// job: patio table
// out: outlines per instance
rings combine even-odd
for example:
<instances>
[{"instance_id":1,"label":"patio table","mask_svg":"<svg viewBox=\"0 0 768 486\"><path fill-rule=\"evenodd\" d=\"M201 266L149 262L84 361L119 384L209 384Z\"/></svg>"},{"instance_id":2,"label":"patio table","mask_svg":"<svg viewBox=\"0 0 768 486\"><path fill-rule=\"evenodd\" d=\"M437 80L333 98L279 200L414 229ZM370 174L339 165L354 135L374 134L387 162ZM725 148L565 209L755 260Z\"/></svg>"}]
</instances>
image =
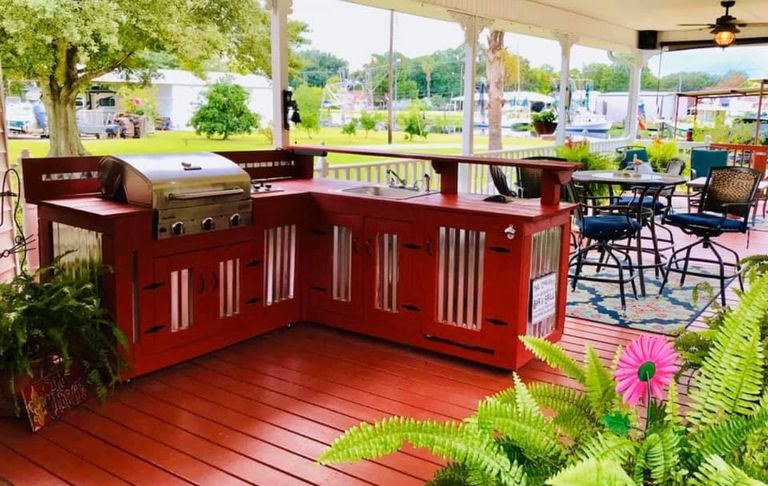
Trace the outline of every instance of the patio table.
<instances>
[{"instance_id":1,"label":"patio table","mask_svg":"<svg viewBox=\"0 0 768 486\"><path fill-rule=\"evenodd\" d=\"M619 185L623 188L634 187L645 189L655 189L659 191L664 188L676 186L687 181L681 176L662 173L649 173L641 174L625 171L587 170L589 171L575 171L572 176L573 180L585 184L608 184L610 197L614 197L612 186ZM646 296L644 269L648 267L659 268L663 263L658 252L654 251L654 265L644 265L642 257L643 250L642 245L642 237L638 237L636 245L637 261L635 266L638 270L641 296Z\"/></svg>"}]
</instances>

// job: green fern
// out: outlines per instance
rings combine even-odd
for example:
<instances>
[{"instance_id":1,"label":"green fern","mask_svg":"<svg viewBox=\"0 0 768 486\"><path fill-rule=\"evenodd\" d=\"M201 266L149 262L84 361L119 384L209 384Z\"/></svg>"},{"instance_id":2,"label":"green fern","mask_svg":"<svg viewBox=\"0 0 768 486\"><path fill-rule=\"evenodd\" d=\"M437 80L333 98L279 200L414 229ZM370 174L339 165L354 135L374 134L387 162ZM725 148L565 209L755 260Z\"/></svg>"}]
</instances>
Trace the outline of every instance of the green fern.
<instances>
[{"instance_id":1,"label":"green fern","mask_svg":"<svg viewBox=\"0 0 768 486\"><path fill-rule=\"evenodd\" d=\"M586 377L584 368L570 356L560 347L545 339L526 336L521 336L520 339L528 350L532 352L537 358L543 361L552 367L560 370L581 384L586 386Z\"/></svg>"},{"instance_id":2,"label":"green fern","mask_svg":"<svg viewBox=\"0 0 768 486\"><path fill-rule=\"evenodd\" d=\"M768 405L764 405L757 413L751 416L732 416L723 422L703 429L693 436L692 439L698 447L700 454L704 456L710 456L715 455L726 458L743 446L748 437L753 433L764 430L768 427Z\"/></svg>"},{"instance_id":3,"label":"green fern","mask_svg":"<svg viewBox=\"0 0 768 486\"><path fill-rule=\"evenodd\" d=\"M595 459L599 460L610 459L615 461L620 464L623 464L635 454L637 447L636 443L630 439L612 434L599 434L584 442L578 449L575 454L575 461L584 461L590 459Z\"/></svg>"},{"instance_id":4,"label":"green fern","mask_svg":"<svg viewBox=\"0 0 768 486\"><path fill-rule=\"evenodd\" d=\"M514 469L499 445L491 436L483 433L472 425L449 421L441 422L430 420L418 421L410 418L398 417L389 417L373 424L363 423L348 430L325 451L318 460L321 464L336 464L380 457L396 452L407 442L418 448L426 448L437 456L453 462L465 463L470 469L476 469L498 479L501 484L510 485L520 484L516 478L522 473Z\"/></svg>"},{"instance_id":5,"label":"green fern","mask_svg":"<svg viewBox=\"0 0 768 486\"><path fill-rule=\"evenodd\" d=\"M680 437L671 429L663 429L663 430L649 434L645 439L637 453L634 471L634 480L639 484L644 484L648 476L657 484L663 484L673 478L678 469L680 448Z\"/></svg>"},{"instance_id":6,"label":"green fern","mask_svg":"<svg viewBox=\"0 0 768 486\"><path fill-rule=\"evenodd\" d=\"M595 429L600 425L598 419L593 415L591 406L584 393L564 386L542 383L532 383L528 385L528 390L531 395L542 408L555 412L551 422L560 432L575 439L583 435L588 436L594 433Z\"/></svg>"},{"instance_id":7,"label":"green fern","mask_svg":"<svg viewBox=\"0 0 768 486\"><path fill-rule=\"evenodd\" d=\"M592 407L593 416L601 417L614 407L612 406L618 397L615 390L616 384L613 378L613 374L603 364L591 345L588 344L586 348L585 375L585 386L586 394Z\"/></svg>"},{"instance_id":8,"label":"green fern","mask_svg":"<svg viewBox=\"0 0 768 486\"><path fill-rule=\"evenodd\" d=\"M560 472L545 483L552 486L593 486L597 485L606 486L636 486L635 482L630 478L619 463L612 459L606 459L600 460L592 458L578 463Z\"/></svg>"},{"instance_id":9,"label":"green fern","mask_svg":"<svg viewBox=\"0 0 768 486\"><path fill-rule=\"evenodd\" d=\"M760 332L760 324L768 309L768 299L764 298L768 290L768 276L763 276L755 281L749 291L743 295L740 305L731 312L726 313L722 327L716 336L712 348L703 365L696 381L698 387L691 392L692 410L689 419L693 424L700 426L716 423L733 414L749 415L755 412L762 393L763 381L763 356Z\"/></svg>"},{"instance_id":10,"label":"green fern","mask_svg":"<svg viewBox=\"0 0 768 486\"><path fill-rule=\"evenodd\" d=\"M690 483L693 486L765 486L765 483L752 479L740 469L728 464L720 456L709 456L699 470L694 475Z\"/></svg>"}]
</instances>

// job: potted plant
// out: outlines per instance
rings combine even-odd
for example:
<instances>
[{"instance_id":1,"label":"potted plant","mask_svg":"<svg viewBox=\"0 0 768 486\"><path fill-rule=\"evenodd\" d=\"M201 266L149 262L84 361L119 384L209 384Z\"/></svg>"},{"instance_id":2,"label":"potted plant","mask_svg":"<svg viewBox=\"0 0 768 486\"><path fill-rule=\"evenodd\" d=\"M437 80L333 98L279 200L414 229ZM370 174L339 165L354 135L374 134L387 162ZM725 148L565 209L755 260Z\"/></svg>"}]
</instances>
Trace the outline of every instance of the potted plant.
<instances>
[{"instance_id":1,"label":"potted plant","mask_svg":"<svg viewBox=\"0 0 768 486\"><path fill-rule=\"evenodd\" d=\"M102 270L75 277L63 271L61 262L58 258L50 267L42 268L33 275L22 273L9 282L0 284L0 410L18 415L20 411L19 398L22 386L35 378L40 377L58 367L68 371L73 365L85 371L86 380L100 398L105 398L110 387L116 384L127 364L122 352L128 349L127 340L108 312L103 308L98 283Z\"/></svg>"},{"instance_id":2,"label":"potted plant","mask_svg":"<svg viewBox=\"0 0 768 486\"><path fill-rule=\"evenodd\" d=\"M531 118L532 124L535 131L538 135L545 135L554 133L557 127L556 114L554 111L543 111L538 113L532 113Z\"/></svg>"}]
</instances>

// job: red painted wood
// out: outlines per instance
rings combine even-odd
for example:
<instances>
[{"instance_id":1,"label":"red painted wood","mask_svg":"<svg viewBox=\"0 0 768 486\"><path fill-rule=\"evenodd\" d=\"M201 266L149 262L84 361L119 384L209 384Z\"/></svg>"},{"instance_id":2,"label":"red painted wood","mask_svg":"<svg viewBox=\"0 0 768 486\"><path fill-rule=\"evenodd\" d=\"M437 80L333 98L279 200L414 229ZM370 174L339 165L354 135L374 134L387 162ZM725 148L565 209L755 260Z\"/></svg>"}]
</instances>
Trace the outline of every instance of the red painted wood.
<instances>
[{"instance_id":1,"label":"red painted wood","mask_svg":"<svg viewBox=\"0 0 768 486\"><path fill-rule=\"evenodd\" d=\"M62 480L36 464L24 456L5 446L0 445L0 481L6 481L12 484L33 484L41 486L55 486L68 484Z\"/></svg>"}]
</instances>

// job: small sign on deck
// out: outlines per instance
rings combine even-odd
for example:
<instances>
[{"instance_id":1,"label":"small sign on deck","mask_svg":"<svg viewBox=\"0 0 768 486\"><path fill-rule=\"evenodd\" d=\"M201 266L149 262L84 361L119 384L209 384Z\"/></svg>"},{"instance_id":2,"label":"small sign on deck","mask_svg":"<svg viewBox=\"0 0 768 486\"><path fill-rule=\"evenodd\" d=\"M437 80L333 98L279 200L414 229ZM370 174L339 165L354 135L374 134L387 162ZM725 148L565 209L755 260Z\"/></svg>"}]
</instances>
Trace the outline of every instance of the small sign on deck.
<instances>
[{"instance_id":1,"label":"small sign on deck","mask_svg":"<svg viewBox=\"0 0 768 486\"><path fill-rule=\"evenodd\" d=\"M33 381L22 388L22 396L32 430L35 432L62 416L68 410L88 400L88 389L85 376L81 368L73 365L67 373L62 365L41 378Z\"/></svg>"},{"instance_id":2,"label":"small sign on deck","mask_svg":"<svg viewBox=\"0 0 768 486\"><path fill-rule=\"evenodd\" d=\"M557 274L553 272L537 278L531 281L530 312L530 322L533 324L543 321L555 315L556 311L557 283Z\"/></svg>"}]
</instances>

